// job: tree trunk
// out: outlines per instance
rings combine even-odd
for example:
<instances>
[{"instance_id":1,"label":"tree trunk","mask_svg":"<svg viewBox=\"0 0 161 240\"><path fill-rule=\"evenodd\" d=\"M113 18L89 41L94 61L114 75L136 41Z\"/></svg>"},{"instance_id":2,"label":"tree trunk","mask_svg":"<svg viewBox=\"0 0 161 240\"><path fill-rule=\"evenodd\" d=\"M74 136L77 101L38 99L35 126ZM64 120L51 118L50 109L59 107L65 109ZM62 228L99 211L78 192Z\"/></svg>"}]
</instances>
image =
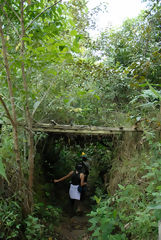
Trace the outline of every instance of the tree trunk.
<instances>
[{"instance_id":1,"label":"tree trunk","mask_svg":"<svg viewBox=\"0 0 161 240\"><path fill-rule=\"evenodd\" d=\"M29 153L28 157L29 167L28 177L29 176L28 182L29 190L29 194L28 198L29 202L30 212L32 212L33 208L33 183L34 165L34 136L32 130L32 125L33 123L31 115L29 108L28 93L28 88L26 76L25 71L24 57L25 47L23 37L25 36L24 17L24 9L23 0L21 0L21 40L21 53L22 59L23 59L21 64L22 76L24 87L25 92L26 96L25 109L26 123L28 127L28 137Z\"/></svg>"},{"instance_id":2,"label":"tree trunk","mask_svg":"<svg viewBox=\"0 0 161 240\"><path fill-rule=\"evenodd\" d=\"M0 34L2 42L3 58L6 71L7 80L9 92L10 99L12 110L12 117L11 115L7 109L6 107L5 109L6 113L10 115L11 118L9 118L13 127L13 134L14 148L16 159L17 165L18 163L19 171L19 190L21 189L22 183L22 173L21 166L20 153L18 139L18 129L16 113L15 101L14 100L12 84L10 71L8 59L7 54L6 44L5 41L4 34L3 32L1 18L0 21ZM2 99L1 103L3 101Z\"/></svg>"}]
</instances>

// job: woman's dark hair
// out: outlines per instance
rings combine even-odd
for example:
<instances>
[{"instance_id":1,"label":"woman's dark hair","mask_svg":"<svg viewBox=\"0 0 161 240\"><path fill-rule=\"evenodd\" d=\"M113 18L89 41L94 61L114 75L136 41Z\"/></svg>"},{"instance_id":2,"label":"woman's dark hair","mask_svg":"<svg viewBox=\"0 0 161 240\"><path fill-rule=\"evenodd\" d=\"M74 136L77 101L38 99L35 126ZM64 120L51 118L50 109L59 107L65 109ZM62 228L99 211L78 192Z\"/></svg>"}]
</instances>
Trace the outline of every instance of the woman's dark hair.
<instances>
[{"instance_id":1,"label":"woman's dark hair","mask_svg":"<svg viewBox=\"0 0 161 240\"><path fill-rule=\"evenodd\" d=\"M83 161L87 161L87 156L85 155L83 155L82 158Z\"/></svg>"},{"instance_id":2,"label":"woman's dark hair","mask_svg":"<svg viewBox=\"0 0 161 240\"><path fill-rule=\"evenodd\" d=\"M79 172L81 172L83 167L83 165L80 161L80 163L77 163L75 169Z\"/></svg>"}]
</instances>

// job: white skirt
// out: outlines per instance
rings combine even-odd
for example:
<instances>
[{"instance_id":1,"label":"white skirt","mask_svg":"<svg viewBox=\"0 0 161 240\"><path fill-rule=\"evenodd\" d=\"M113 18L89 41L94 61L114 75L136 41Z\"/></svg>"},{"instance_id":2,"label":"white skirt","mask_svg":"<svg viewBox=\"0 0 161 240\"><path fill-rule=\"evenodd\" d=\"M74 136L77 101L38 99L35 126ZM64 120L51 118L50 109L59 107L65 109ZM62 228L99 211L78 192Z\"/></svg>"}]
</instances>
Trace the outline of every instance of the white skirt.
<instances>
[{"instance_id":1,"label":"white skirt","mask_svg":"<svg viewBox=\"0 0 161 240\"><path fill-rule=\"evenodd\" d=\"M78 190L78 186L80 185L76 185L70 184L69 195L71 199L81 200L80 199L80 192Z\"/></svg>"}]
</instances>

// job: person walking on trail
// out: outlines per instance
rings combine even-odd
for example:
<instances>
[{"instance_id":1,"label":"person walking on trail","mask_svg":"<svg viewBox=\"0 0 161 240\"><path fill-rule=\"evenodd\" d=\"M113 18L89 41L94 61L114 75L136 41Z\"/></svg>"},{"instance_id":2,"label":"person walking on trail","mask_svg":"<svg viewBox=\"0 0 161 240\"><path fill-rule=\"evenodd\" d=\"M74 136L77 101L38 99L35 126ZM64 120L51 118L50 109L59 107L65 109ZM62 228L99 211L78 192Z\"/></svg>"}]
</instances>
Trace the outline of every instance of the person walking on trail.
<instances>
[{"instance_id":1,"label":"person walking on trail","mask_svg":"<svg viewBox=\"0 0 161 240\"><path fill-rule=\"evenodd\" d=\"M83 170L84 176L84 183L86 183L82 188L81 196L81 200L84 200L86 195L87 189L87 183L89 172L89 166L88 159L85 153L83 151L81 155L82 159Z\"/></svg>"},{"instance_id":2,"label":"person walking on trail","mask_svg":"<svg viewBox=\"0 0 161 240\"><path fill-rule=\"evenodd\" d=\"M71 202L72 208L72 212L73 214L75 210L75 208L77 212L81 212L79 202L81 198L81 195L82 187L86 185L88 183L84 182L84 180L85 175L84 174L82 171L83 168L82 163L78 163L80 164L77 164L74 171L70 171L68 174L63 177L59 179L54 179L54 183L57 183L63 181L68 178L71 177L71 182L69 190L69 194Z\"/></svg>"}]
</instances>

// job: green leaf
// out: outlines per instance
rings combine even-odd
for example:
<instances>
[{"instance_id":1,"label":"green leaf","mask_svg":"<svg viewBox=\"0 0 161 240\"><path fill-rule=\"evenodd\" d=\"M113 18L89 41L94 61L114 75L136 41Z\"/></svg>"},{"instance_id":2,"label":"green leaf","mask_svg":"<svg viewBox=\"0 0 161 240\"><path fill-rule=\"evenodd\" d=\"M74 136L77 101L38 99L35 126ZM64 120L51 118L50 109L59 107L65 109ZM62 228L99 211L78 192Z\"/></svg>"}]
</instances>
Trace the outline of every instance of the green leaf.
<instances>
[{"instance_id":1,"label":"green leaf","mask_svg":"<svg viewBox=\"0 0 161 240\"><path fill-rule=\"evenodd\" d=\"M150 210L157 210L161 209L161 204L157 205L151 205L147 208Z\"/></svg>"},{"instance_id":2,"label":"green leaf","mask_svg":"<svg viewBox=\"0 0 161 240\"><path fill-rule=\"evenodd\" d=\"M94 237L100 236L100 233L99 228L96 228L96 229L92 235Z\"/></svg>"},{"instance_id":3,"label":"green leaf","mask_svg":"<svg viewBox=\"0 0 161 240\"><path fill-rule=\"evenodd\" d=\"M77 31L75 30L73 30L70 32L71 36L76 36L77 35Z\"/></svg>"},{"instance_id":4,"label":"green leaf","mask_svg":"<svg viewBox=\"0 0 161 240\"><path fill-rule=\"evenodd\" d=\"M120 184L118 184L119 188L122 190L124 190L126 188Z\"/></svg>"},{"instance_id":5,"label":"green leaf","mask_svg":"<svg viewBox=\"0 0 161 240\"><path fill-rule=\"evenodd\" d=\"M69 99L65 99L63 100L65 104L69 102Z\"/></svg>"},{"instance_id":6,"label":"green leaf","mask_svg":"<svg viewBox=\"0 0 161 240\"><path fill-rule=\"evenodd\" d=\"M39 106L40 104L40 101L38 101L34 103L33 109L34 113Z\"/></svg>"},{"instance_id":7,"label":"green leaf","mask_svg":"<svg viewBox=\"0 0 161 240\"><path fill-rule=\"evenodd\" d=\"M101 200L101 196L100 198L95 195L94 198L97 204L99 204Z\"/></svg>"},{"instance_id":8,"label":"green leaf","mask_svg":"<svg viewBox=\"0 0 161 240\"><path fill-rule=\"evenodd\" d=\"M99 96L95 94L96 95L92 95L99 100L100 100L100 97Z\"/></svg>"},{"instance_id":9,"label":"green leaf","mask_svg":"<svg viewBox=\"0 0 161 240\"><path fill-rule=\"evenodd\" d=\"M161 102L161 96L151 85L147 82L148 85L150 89L156 96L157 97L160 99Z\"/></svg>"},{"instance_id":10,"label":"green leaf","mask_svg":"<svg viewBox=\"0 0 161 240\"><path fill-rule=\"evenodd\" d=\"M53 74L55 77L57 75L57 71L53 69L48 70L48 73Z\"/></svg>"},{"instance_id":11,"label":"green leaf","mask_svg":"<svg viewBox=\"0 0 161 240\"><path fill-rule=\"evenodd\" d=\"M99 222L98 221L97 218L91 218L93 219L89 219L89 222L95 225Z\"/></svg>"},{"instance_id":12,"label":"green leaf","mask_svg":"<svg viewBox=\"0 0 161 240\"><path fill-rule=\"evenodd\" d=\"M117 214L117 210L115 208L113 212L113 217L116 218Z\"/></svg>"},{"instance_id":13,"label":"green leaf","mask_svg":"<svg viewBox=\"0 0 161 240\"><path fill-rule=\"evenodd\" d=\"M64 57L67 61L71 61L72 60L72 56L71 53L66 53Z\"/></svg>"},{"instance_id":14,"label":"green leaf","mask_svg":"<svg viewBox=\"0 0 161 240\"><path fill-rule=\"evenodd\" d=\"M75 27L75 24L73 20L71 19L68 20L71 25L71 26Z\"/></svg>"}]
</instances>

